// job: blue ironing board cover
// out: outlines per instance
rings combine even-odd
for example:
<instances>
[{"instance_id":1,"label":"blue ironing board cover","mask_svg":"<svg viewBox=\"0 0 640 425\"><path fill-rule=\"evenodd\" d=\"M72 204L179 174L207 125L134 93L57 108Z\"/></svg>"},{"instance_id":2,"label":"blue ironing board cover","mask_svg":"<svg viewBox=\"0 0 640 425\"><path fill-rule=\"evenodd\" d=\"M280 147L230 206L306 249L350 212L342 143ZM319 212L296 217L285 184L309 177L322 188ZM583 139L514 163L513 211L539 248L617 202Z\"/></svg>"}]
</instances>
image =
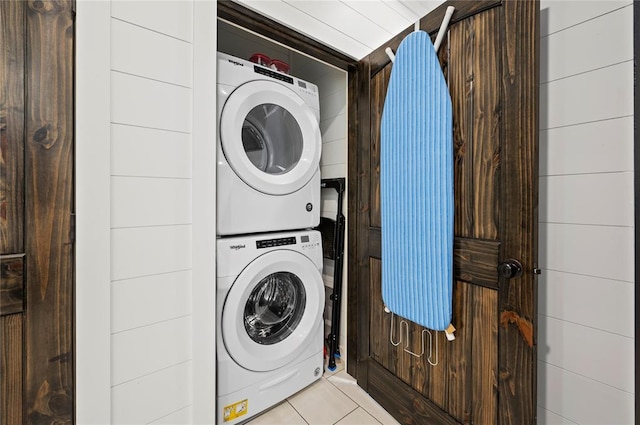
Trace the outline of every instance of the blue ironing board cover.
<instances>
[{"instance_id":1,"label":"blue ironing board cover","mask_svg":"<svg viewBox=\"0 0 640 425\"><path fill-rule=\"evenodd\" d=\"M432 330L445 330L451 322L452 308L453 258L453 167L452 114L451 98L433 45L427 33L418 31L406 36L397 50L384 105L381 124L381 156L382 282L382 295L384 303L394 313Z\"/></svg>"}]
</instances>

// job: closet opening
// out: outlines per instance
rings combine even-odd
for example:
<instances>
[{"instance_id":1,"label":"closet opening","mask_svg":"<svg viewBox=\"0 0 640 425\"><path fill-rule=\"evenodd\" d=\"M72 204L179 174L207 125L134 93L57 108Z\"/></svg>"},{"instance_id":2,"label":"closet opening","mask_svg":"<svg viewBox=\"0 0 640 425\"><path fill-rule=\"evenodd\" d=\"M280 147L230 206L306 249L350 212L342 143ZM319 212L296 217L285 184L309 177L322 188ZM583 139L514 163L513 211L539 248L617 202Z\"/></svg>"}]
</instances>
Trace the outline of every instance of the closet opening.
<instances>
[{"instance_id":1,"label":"closet opening","mask_svg":"<svg viewBox=\"0 0 640 425\"><path fill-rule=\"evenodd\" d=\"M355 301L354 297L348 297L349 285L347 280L350 208L348 204L349 179L348 172L348 146L353 145L356 134L350 123L354 122L355 110L355 95L350 96L350 81L355 81L357 61L350 58L257 13L231 2L218 2L217 39L217 51L244 60L262 61L266 58L284 69L293 77L315 84L318 88L320 107L320 128L322 140L322 153L320 161L320 179L346 178L347 186L343 199L342 211L346 218L345 245L342 283L340 333L338 342L342 365L346 364L349 372L354 376L356 365L355 346L347 346L347 336L349 332L347 321L347 304ZM325 342L330 331L334 267L333 260L325 259L323 266L323 279L325 286ZM337 192L332 190L321 190L320 217L336 219L338 197Z\"/></svg>"}]
</instances>

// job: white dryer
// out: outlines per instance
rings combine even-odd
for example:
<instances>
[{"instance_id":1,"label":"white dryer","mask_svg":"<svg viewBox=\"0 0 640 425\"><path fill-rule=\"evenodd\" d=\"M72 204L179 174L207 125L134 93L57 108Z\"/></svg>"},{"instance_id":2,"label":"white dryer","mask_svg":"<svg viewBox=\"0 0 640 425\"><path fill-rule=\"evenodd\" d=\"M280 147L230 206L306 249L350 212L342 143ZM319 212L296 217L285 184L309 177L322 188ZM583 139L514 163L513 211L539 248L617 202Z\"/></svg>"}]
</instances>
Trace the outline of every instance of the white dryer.
<instances>
[{"instance_id":1,"label":"white dryer","mask_svg":"<svg viewBox=\"0 0 640 425\"><path fill-rule=\"evenodd\" d=\"M323 371L323 327L324 287L321 274L322 266L321 233L311 230L304 231L221 238L217 241L217 424L233 424L247 419L282 401L320 378Z\"/></svg>"},{"instance_id":2,"label":"white dryer","mask_svg":"<svg viewBox=\"0 0 640 425\"><path fill-rule=\"evenodd\" d=\"M322 146L319 125L319 101L317 85L229 55L218 53L217 88L218 137L217 144L217 234L221 236L316 227L319 223L320 197L320 179L319 164Z\"/></svg>"}]
</instances>

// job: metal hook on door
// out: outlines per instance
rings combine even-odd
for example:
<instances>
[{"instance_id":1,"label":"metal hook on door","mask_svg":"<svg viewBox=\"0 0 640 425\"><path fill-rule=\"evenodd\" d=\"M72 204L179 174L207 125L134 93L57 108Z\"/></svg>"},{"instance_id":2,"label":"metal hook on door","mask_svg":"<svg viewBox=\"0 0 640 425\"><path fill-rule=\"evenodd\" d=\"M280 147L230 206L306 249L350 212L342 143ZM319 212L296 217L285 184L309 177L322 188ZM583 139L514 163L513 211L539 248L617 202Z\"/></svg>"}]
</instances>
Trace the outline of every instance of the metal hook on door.
<instances>
[{"instance_id":1,"label":"metal hook on door","mask_svg":"<svg viewBox=\"0 0 640 425\"><path fill-rule=\"evenodd\" d=\"M449 6L446 10L445 15L442 22L436 37L434 44L434 48L437 54L439 48L452 16L455 10L455 6ZM395 55L393 51L390 47L386 47L385 52L393 63L395 60ZM414 23L414 32L420 31L420 19Z\"/></svg>"},{"instance_id":2,"label":"metal hook on door","mask_svg":"<svg viewBox=\"0 0 640 425\"><path fill-rule=\"evenodd\" d=\"M427 359L428 363L433 366L438 366L438 339L436 334L435 343L434 345L432 332L424 327L421 333L421 353L415 353L409 349L410 344L409 341L409 323L404 319L400 321L400 337L398 341L394 341L394 332L395 328L394 324L395 314L392 312L385 306L385 312L391 314L390 327L390 342L392 345L397 347L403 341L403 328L404 330L404 339L405 343L403 349L403 351L415 357L420 358L424 356L425 352L425 334L428 334L429 353ZM435 361L434 358L434 351L435 353Z\"/></svg>"},{"instance_id":3,"label":"metal hook on door","mask_svg":"<svg viewBox=\"0 0 640 425\"><path fill-rule=\"evenodd\" d=\"M436 334L435 343L435 362L433 359L434 352L433 335L431 331L427 329L423 329L421 333L422 345L422 350L420 354L415 353L409 350L408 349L408 326L407 329L407 343L404 349L404 351L413 356L419 358L423 356L425 352L425 333L428 334L429 340L429 354L427 358L428 363L433 366L437 366L438 362L438 339Z\"/></svg>"}]
</instances>

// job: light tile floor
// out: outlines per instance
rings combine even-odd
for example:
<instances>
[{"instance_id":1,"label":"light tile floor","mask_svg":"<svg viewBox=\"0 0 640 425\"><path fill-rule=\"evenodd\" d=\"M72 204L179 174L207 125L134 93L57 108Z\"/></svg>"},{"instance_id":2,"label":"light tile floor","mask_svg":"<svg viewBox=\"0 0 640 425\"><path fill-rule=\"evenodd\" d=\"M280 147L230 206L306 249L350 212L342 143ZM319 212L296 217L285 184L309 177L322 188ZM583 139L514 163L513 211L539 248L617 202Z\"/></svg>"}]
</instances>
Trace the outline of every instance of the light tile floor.
<instances>
[{"instance_id":1,"label":"light tile floor","mask_svg":"<svg viewBox=\"0 0 640 425\"><path fill-rule=\"evenodd\" d=\"M343 364L339 363L336 372L330 372L326 370L322 378L315 383L259 416L249 421L246 425L382 425L400 425L397 421L392 417L362 389L358 387L356 381L344 371Z\"/></svg>"}]
</instances>

